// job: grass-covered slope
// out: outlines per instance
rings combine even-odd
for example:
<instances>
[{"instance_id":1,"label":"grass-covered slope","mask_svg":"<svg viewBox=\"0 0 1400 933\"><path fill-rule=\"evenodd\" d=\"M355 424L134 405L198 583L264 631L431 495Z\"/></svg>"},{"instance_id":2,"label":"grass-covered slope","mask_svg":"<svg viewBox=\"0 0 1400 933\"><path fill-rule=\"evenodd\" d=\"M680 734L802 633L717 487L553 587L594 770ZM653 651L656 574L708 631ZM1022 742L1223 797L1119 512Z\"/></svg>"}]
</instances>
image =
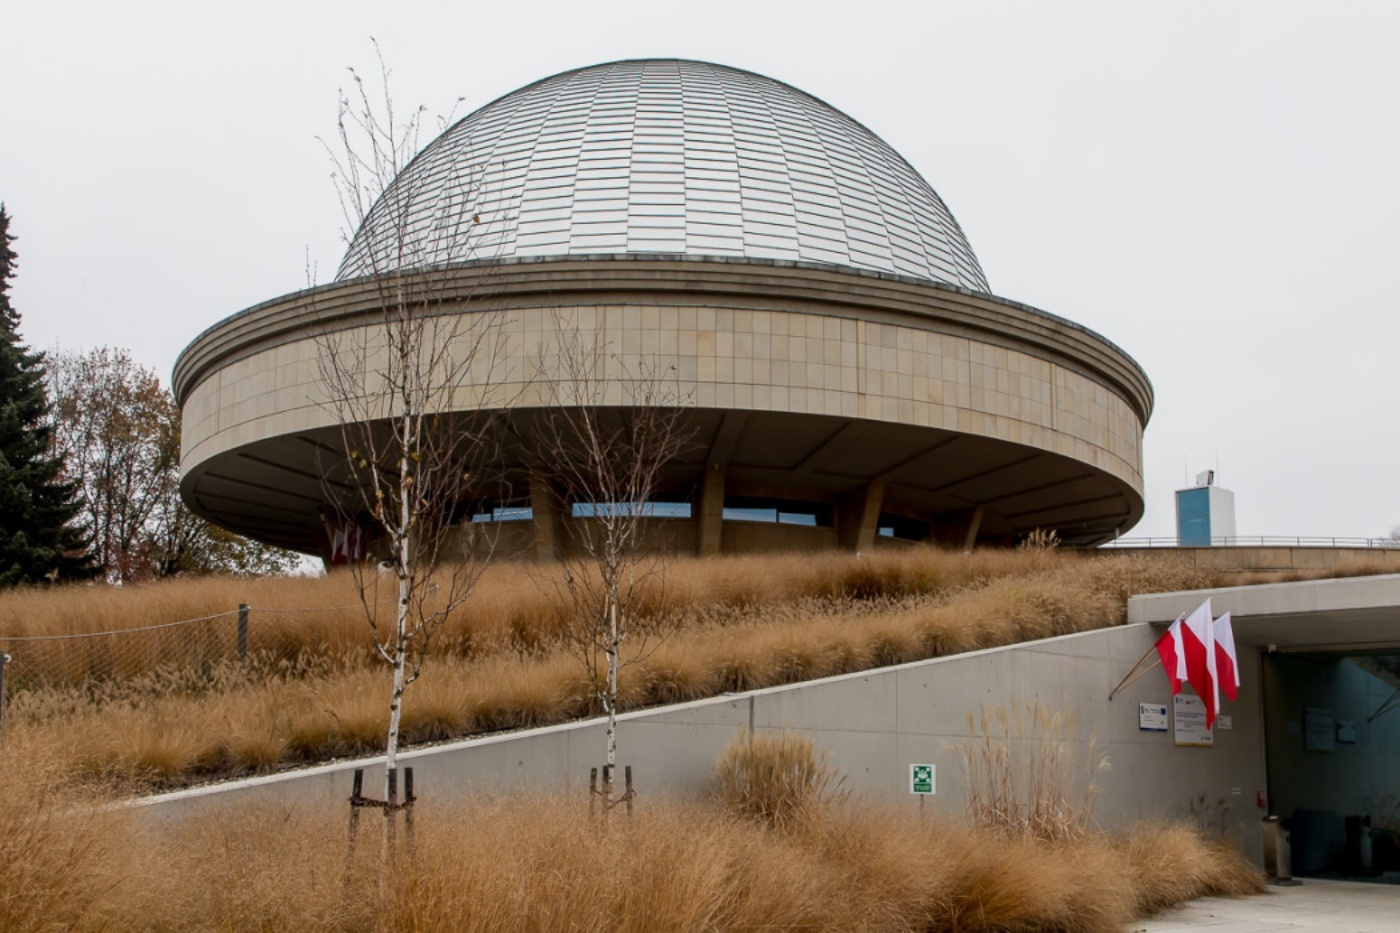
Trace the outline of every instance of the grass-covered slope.
<instances>
[{"instance_id":1,"label":"grass-covered slope","mask_svg":"<svg viewBox=\"0 0 1400 933\"><path fill-rule=\"evenodd\" d=\"M699 800L640 799L634 815L593 816L586 797L419 801L411 851L401 830L395 855L385 860L376 816L364 816L358 847L347 850L347 808L341 798L301 809L232 806L174 822L144 819L140 809L96 805L124 793L380 747L388 678L373 664L349 577L306 580L188 581L119 590L93 587L0 596L0 635L45 636L142 629L125 636L10 643L22 689L13 696L0 753L0 930L957 930L1120 930L1133 919L1201 895L1257 892L1260 876L1233 848L1177 826L1140 826L1112 836L1077 818L1066 832L1037 832L1047 821L924 819L844 797L800 737L736 743L718 767L715 794ZM630 704L658 703L1121 623L1128 594L1218 583L1168 561L1039 552L957 554L921 550L858 558L836 555L678 562L646 610L654 651L626 672ZM442 632L433 666L409 694L405 727L418 740L563 719L590 712L578 665L562 647L562 619L542 593L538 572L504 564L492 569L477 599ZM241 667L227 657L232 615L187 627L168 623L222 612L251 602L249 664Z\"/></svg>"},{"instance_id":2,"label":"grass-covered slope","mask_svg":"<svg viewBox=\"0 0 1400 933\"><path fill-rule=\"evenodd\" d=\"M104 783L153 788L285 767L380 749L387 725L389 678L371 652L368 628L352 578L343 572L322 578L198 579L122 588L83 586L0 594L0 647L11 654L6 747L61 761L62 773ZM920 548L855 556L844 554L756 556L677 560L644 600L640 659L622 673L624 703L633 708L803 680L1123 623L1128 595L1217 584L1210 576L1165 559L1036 550L959 553ZM565 615L549 597L551 569L502 563L489 568L476 594L436 635L427 669L406 697L403 730L409 743L568 720L595 713L583 669L564 644ZM238 603L251 604L246 664L237 664L234 643Z\"/></svg>"}]
</instances>

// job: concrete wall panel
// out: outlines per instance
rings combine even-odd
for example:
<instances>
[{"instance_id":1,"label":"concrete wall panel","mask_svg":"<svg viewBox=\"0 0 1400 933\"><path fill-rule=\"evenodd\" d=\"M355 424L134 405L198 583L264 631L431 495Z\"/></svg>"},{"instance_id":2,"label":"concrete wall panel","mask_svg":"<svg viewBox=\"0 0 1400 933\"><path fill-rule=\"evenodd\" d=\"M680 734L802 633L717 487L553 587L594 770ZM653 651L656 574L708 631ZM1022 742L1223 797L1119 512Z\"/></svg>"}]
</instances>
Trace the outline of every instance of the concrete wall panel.
<instances>
[{"instance_id":1,"label":"concrete wall panel","mask_svg":"<svg viewBox=\"0 0 1400 933\"><path fill-rule=\"evenodd\" d=\"M1248 651L1241 656L1241 699L1227 708L1234 728L1216 732L1214 748L1177 748L1171 734L1138 730L1138 702L1171 703L1166 678L1155 670L1109 702L1108 692L1152 644L1158 631L1147 625L1134 625L627 714L620 723L621 761L633 765L641 801L661 793L695 793L705 789L720 751L752 725L762 735L791 730L810 736L844 777L847 789L915 809L921 803L908 793L908 766L917 762L937 765L937 795L925 804L939 810L959 812L965 799L959 749L973 740L967 717L977 717L984 703L1018 706L1038 701L1075 718L1074 730L1067 735L1070 760L1091 762L1091 746L1106 755L1113 770L1093 775L1103 789L1096 808L1104 825L1119 826L1142 817L1163 814L1206 824L1238 836L1258 858L1256 791L1263 791L1263 737L1257 656ZM591 721L460 742L404 754L401 764L414 767L421 795L509 792L515 790L582 792L591 767L603 764L602 723ZM350 772L356 765L376 768L370 759L153 798L144 804L161 819L244 799L311 800L348 796Z\"/></svg>"}]
</instances>

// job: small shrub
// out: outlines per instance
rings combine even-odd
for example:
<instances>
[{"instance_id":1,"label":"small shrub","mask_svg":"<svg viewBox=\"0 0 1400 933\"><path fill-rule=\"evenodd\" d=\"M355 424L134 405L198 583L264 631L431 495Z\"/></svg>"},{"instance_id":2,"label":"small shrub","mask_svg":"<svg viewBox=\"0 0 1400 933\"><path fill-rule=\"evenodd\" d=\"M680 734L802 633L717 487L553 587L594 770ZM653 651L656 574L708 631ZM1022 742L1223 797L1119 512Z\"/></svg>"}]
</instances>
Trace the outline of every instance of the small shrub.
<instances>
[{"instance_id":1,"label":"small shrub","mask_svg":"<svg viewBox=\"0 0 1400 933\"><path fill-rule=\"evenodd\" d=\"M772 736L758 736L746 731L721 754L714 770L718 795L733 812L755 819L767 825L782 828L814 815L816 809L832 802L840 782L823 754L819 756L811 739L786 732Z\"/></svg>"},{"instance_id":2,"label":"small shrub","mask_svg":"<svg viewBox=\"0 0 1400 933\"><path fill-rule=\"evenodd\" d=\"M1122 867L1131 881L1135 897L1135 912L1140 916L1152 914L1192 899L1205 896L1238 896L1260 893L1264 890L1264 876L1237 849L1221 840L1210 841L1187 825L1156 822L1144 822L1131 827L1121 836L1117 847L1122 856Z\"/></svg>"}]
</instances>

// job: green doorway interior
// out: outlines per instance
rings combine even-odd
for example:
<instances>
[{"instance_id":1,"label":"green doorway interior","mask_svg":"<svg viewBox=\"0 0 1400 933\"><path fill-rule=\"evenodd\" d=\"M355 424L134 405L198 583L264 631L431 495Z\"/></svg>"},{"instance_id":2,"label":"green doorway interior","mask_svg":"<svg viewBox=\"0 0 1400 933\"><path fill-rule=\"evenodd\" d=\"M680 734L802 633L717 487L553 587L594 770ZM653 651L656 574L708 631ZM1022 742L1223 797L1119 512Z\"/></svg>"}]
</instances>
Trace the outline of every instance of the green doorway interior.
<instances>
[{"instance_id":1,"label":"green doorway interior","mask_svg":"<svg viewBox=\"0 0 1400 933\"><path fill-rule=\"evenodd\" d=\"M1262 664L1265 707L1268 811L1283 818L1291 839L1292 872L1297 875L1365 878L1400 883L1400 653L1292 652L1265 651Z\"/></svg>"}]
</instances>

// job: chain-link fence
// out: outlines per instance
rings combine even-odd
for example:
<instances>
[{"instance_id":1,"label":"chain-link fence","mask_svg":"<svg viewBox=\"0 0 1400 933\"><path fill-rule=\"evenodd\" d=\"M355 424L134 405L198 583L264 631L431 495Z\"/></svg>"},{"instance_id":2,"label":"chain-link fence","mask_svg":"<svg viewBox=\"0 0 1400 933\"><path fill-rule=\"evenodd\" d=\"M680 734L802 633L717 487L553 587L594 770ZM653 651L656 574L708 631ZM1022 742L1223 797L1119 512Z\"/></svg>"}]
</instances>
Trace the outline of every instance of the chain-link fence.
<instances>
[{"instance_id":1,"label":"chain-link fence","mask_svg":"<svg viewBox=\"0 0 1400 933\"><path fill-rule=\"evenodd\" d=\"M163 667L200 668L246 659L248 608L244 607L205 617L116 631L25 637L0 637L0 647L9 657L5 677L5 694L139 679Z\"/></svg>"},{"instance_id":2,"label":"chain-link fence","mask_svg":"<svg viewBox=\"0 0 1400 933\"><path fill-rule=\"evenodd\" d=\"M33 636L0 636L0 712L46 718L78 703L115 701L134 702L144 696L215 691L271 676L297 676L362 662L373 652L364 630L363 605L284 609L243 606L198 618L106 631Z\"/></svg>"}]
</instances>

